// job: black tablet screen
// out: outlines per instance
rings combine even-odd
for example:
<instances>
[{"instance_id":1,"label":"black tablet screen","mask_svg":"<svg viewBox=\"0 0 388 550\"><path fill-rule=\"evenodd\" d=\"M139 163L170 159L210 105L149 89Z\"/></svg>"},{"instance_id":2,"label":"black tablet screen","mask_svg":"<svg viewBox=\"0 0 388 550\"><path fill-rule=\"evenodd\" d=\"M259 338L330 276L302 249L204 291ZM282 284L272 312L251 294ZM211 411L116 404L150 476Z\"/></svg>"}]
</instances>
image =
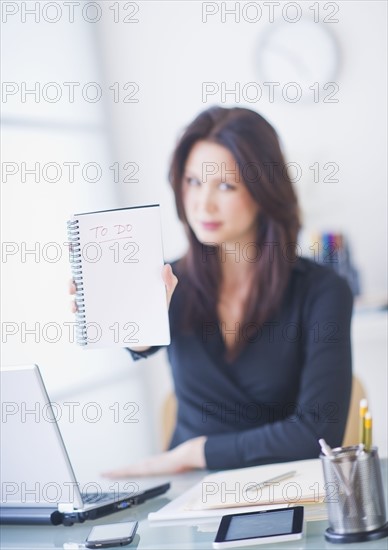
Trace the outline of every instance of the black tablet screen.
<instances>
[{"instance_id":1,"label":"black tablet screen","mask_svg":"<svg viewBox=\"0 0 388 550\"><path fill-rule=\"evenodd\" d=\"M255 513L236 516L232 517L229 527L225 536L225 541L231 540L253 538L277 535L288 534L292 533L294 510L283 510L259 514Z\"/></svg>"}]
</instances>

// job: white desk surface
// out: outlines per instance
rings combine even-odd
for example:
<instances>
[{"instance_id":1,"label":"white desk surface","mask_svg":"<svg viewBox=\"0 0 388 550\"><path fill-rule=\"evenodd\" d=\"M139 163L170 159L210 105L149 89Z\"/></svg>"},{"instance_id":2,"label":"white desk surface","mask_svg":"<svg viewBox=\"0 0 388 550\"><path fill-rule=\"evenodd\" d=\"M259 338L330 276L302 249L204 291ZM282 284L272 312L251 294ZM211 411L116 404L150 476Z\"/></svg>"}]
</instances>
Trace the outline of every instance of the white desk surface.
<instances>
[{"instance_id":1,"label":"white desk surface","mask_svg":"<svg viewBox=\"0 0 388 550\"><path fill-rule=\"evenodd\" d=\"M108 516L95 522L90 521L83 524L70 527L58 526L2 526L0 532L0 546L2 550L38 550L64 548L64 544L77 543L83 543L93 525L130 520L137 520L139 524L137 534L131 545L125 547L129 550L136 548L141 549L168 550L211 549L218 525L213 519L207 523L193 519L191 523L166 525L148 522L147 517L149 512L156 511L173 499L202 479L204 472L193 472L170 477L172 487L168 493L132 509ZM361 549L388 550L388 538L370 542L347 545L337 545L326 542L324 538L324 532L328 525L326 521L307 522L306 534L303 540L276 544L261 545L257 548L274 550L280 548L292 550L300 549L307 550L317 550L338 548L353 550ZM387 501L387 458L381 461ZM153 480L157 485L158 480Z\"/></svg>"}]
</instances>

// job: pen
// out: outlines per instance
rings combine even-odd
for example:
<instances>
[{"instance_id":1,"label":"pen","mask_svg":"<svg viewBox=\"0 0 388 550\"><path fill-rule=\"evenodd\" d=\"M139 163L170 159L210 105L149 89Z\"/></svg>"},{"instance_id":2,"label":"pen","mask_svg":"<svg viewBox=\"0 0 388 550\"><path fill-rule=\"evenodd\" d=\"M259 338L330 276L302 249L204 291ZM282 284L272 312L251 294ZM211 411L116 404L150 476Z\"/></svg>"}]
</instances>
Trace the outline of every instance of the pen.
<instances>
[{"instance_id":1,"label":"pen","mask_svg":"<svg viewBox=\"0 0 388 550\"><path fill-rule=\"evenodd\" d=\"M325 440L321 438L319 441L318 441L321 447L322 453L326 456L333 456L333 453L331 447L327 444Z\"/></svg>"},{"instance_id":2,"label":"pen","mask_svg":"<svg viewBox=\"0 0 388 550\"><path fill-rule=\"evenodd\" d=\"M337 478L339 479L342 484L347 496L351 496L351 490L342 470L340 464L333 461L332 465L333 469L336 474ZM326 442L322 437L318 442L319 442L323 454L328 457L334 458L335 456L332 449Z\"/></svg>"},{"instance_id":3,"label":"pen","mask_svg":"<svg viewBox=\"0 0 388 550\"><path fill-rule=\"evenodd\" d=\"M247 490L248 491L256 489L263 488L267 485L292 477L296 474L296 471L289 471L289 472L279 475L262 482L256 484L249 487Z\"/></svg>"},{"instance_id":4,"label":"pen","mask_svg":"<svg viewBox=\"0 0 388 550\"><path fill-rule=\"evenodd\" d=\"M364 417L364 433L365 451L367 452L371 450L372 444L372 417L370 412L366 412L365 416Z\"/></svg>"},{"instance_id":5,"label":"pen","mask_svg":"<svg viewBox=\"0 0 388 550\"><path fill-rule=\"evenodd\" d=\"M365 444L365 433L364 418L368 408L367 400L365 398L360 400L359 413L359 442Z\"/></svg>"}]
</instances>

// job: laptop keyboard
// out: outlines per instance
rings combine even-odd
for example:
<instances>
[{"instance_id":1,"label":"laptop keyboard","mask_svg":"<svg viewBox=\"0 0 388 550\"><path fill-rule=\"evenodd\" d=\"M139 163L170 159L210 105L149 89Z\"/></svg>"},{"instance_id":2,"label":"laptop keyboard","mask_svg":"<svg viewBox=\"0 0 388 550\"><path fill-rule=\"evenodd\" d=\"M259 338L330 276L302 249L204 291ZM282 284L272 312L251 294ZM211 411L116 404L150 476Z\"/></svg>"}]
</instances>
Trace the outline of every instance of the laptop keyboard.
<instances>
[{"instance_id":1,"label":"laptop keyboard","mask_svg":"<svg viewBox=\"0 0 388 550\"><path fill-rule=\"evenodd\" d=\"M85 504L92 504L108 502L120 500L130 496L129 493L119 493L109 492L107 493L90 493L82 494L82 499Z\"/></svg>"}]
</instances>

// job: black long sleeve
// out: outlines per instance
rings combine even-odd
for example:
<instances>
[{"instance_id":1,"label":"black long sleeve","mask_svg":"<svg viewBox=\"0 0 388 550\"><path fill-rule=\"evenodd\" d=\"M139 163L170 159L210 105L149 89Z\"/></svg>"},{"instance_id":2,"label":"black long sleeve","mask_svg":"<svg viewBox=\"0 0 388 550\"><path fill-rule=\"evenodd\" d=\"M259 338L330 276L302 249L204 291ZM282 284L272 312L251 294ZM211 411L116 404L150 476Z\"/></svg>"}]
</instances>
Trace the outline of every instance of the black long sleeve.
<instances>
[{"instance_id":1,"label":"black long sleeve","mask_svg":"<svg viewBox=\"0 0 388 550\"><path fill-rule=\"evenodd\" d=\"M151 346L148 350L140 352L138 352L134 351L129 348L126 348L132 357L134 361L138 361L138 360L147 358L155 353L165 346Z\"/></svg>"}]
</instances>

